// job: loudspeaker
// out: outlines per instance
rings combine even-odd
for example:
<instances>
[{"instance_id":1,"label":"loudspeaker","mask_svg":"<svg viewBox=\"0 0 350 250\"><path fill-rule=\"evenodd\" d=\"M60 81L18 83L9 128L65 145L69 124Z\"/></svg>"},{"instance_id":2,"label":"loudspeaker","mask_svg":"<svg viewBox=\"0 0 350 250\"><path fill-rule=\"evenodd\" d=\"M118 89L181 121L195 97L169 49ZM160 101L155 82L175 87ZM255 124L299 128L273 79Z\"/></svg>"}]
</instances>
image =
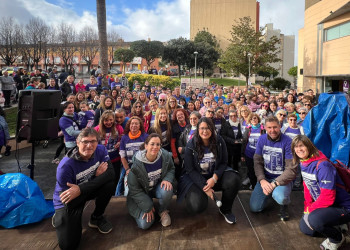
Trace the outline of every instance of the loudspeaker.
<instances>
[{"instance_id":1,"label":"loudspeaker","mask_svg":"<svg viewBox=\"0 0 350 250\"><path fill-rule=\"evenodd\" d=\"M16 137L18 142L25 140L29 142L51 139L57 138L59 122L60 117L59 116L61 96L61 91L57 90L21 90L19 93L19 99L17 119Z\"/></svg>"}]
</instances>

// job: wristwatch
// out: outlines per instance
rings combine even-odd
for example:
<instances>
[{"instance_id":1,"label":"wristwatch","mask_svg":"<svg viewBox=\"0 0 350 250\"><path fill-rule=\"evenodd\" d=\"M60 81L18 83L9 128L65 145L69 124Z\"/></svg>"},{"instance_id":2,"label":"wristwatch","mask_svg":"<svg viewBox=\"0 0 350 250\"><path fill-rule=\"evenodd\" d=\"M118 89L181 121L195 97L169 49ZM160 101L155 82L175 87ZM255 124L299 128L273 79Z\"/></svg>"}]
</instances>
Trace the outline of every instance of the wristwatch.
<instances>
[{"instance_id":1,"label":"wristwatch","mask_svg":"<svg viewBox=\"0 0 350 250\"><path fill-rule=\"evenodd\" d=\"M275 186L275 187L279 186L276 180L272 180L274 181L272 182Z\"/></svg>"}]
</instances>

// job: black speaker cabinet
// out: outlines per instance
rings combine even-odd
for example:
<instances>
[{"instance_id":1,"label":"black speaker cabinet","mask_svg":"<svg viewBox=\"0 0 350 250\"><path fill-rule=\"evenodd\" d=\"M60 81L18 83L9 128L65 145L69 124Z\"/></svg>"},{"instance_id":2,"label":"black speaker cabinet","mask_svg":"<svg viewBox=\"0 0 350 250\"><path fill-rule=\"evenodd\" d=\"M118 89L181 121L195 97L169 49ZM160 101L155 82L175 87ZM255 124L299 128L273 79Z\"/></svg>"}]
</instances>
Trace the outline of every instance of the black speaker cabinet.
<instances>
[{"instance_id":1,"label":"black speaker cabinet","mask_svg":"<svg viewBox=\"0 0 350 250\"><path fill-rule=\"evenodd\" d=\"M17 126L16 133L18 142L25 140L31 142L50 139L57 138L59 119L59 115L61 96L61 91L57 90L23 90L19 92L19 99L17 121Z\"/></svg>"}]
</instances>

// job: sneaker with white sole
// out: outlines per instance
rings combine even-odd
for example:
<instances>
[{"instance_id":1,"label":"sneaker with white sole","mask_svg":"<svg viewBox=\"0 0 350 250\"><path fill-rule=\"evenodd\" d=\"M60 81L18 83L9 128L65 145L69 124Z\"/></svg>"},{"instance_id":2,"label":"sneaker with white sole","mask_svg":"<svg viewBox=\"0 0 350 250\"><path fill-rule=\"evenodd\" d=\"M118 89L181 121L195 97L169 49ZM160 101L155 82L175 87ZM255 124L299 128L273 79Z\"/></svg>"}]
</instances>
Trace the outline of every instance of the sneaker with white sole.
<instances>
[{"instance_id":1,"label":"sneaker with white sole","mask_svg":"<svg viewBox=\"0 0 350 250\"><path fill-rule=\"evenodd\" d=\"M342 238L341 242L337 243L334 243L330 242L329 238L328 238L324 241L321 243L320 248L324 250L337 250L343 243L345 239L345 238L342 233Z\"/></svg>"},{"instance_id":2,"label":"sneaker with white sole","mask_svg":"<svg viewBox=\"0 0 350 250\"><path fill-rule=\"evenodd\" d=\"M160 218L160 221L163 227L166 227L171 225L171 218L169 214L169 211L166 210L164 211L163 212L159 214Z\"/></svg>"},{"instance_id":3,"label":"sneaker with white sole","mask_svg":"<svg viewBox=\"0 0 350 250\"><path fill-rule=\"evenodd\" d=\"M236 223L236 219L235 215L231 212L227 213L223 213L220 208L219 211L223 216L224 217L226 222L230 224L234 224Z\"/></svg>"},{"instance_id":4,"label":"sneaker with white sole","mask_svg":"<svg viewBox=\"0 0 350 250\"><path fill-rule=\"evenodd\" d=\"M91 216L89 223L88 222L89 227L93 228L97 228L98 229L100 233L106 234L112 231L113 227L111 223L104 218L104 216L100 215L102 216L97 217Z\"/></svg>"}]
</instances>

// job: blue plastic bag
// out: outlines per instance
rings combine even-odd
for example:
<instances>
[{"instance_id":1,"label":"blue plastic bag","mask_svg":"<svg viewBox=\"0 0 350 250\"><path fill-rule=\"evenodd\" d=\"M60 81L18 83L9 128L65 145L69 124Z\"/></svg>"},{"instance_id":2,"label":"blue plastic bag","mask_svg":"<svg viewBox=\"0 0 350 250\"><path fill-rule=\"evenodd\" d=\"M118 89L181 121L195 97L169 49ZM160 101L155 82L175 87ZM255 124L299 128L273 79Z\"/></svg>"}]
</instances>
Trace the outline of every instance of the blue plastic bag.
<instances>
[{"instance_id":1,"label":"blue plastic bag","mask_svg":"<svg viewBox=\"0 0 350 250\"><path fill-rule=\"evenodd\" d=\"M349 107L350 103L349 96L342 93L331 93L329 94L325 93L320 95L318 105L313 108L306 117L303 123L304 132L316 146L320 150L332 161L339 160L349 167L350 141L350 111Z\"/></svg>"},{"instance_id":2,"label":"blue plastic bag","mask_svg":"<svg viewBox=\"0 0 350 250\"><path fill-rule=\"evenodd\" d=\"M21 225L34 223L50 217L54 214L53 201L46 201L41 191L36 182L35 182L28 177L20 173L12 173L10 174L5 174L0 176L0 226L7 228L12 228Z\"/></svg>"}]
</instances>

